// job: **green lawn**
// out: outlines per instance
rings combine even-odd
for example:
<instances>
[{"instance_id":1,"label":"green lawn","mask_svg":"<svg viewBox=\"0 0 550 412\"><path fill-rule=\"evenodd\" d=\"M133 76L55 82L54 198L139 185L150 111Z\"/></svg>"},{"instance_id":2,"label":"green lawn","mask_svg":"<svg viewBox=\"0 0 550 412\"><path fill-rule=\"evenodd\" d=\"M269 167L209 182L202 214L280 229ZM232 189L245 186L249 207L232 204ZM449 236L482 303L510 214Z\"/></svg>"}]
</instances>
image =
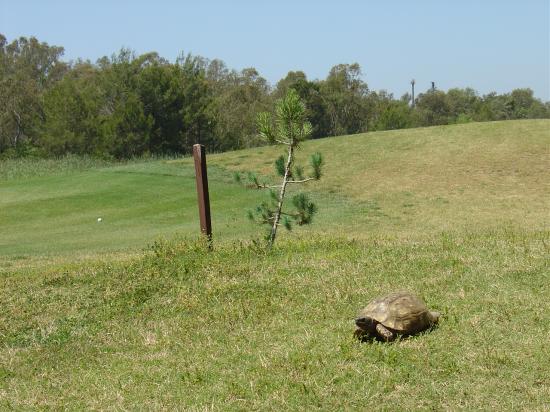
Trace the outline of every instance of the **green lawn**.
<instances>
[{"instance_id":1,"label":"green lawn","mask_svg":"<svg viewBox=\"0 0 550 412\"><path fill-rule=\"evenodd\" d=\"M0 241L0 253L7 264L43 256L59 256L64 257L88 256L103 252L127 252L144 248L158 237L178 232L195 235L199 230L194 172L189 161L182 164L157 161L120 166L113 166L66 174L16 179L0 183L0 224L3 229L3 235ZM243 218L247 207L255 202L259 194L232 184L230 175L225 176L214 167L210 168L213 221L217 237L229 237L251 232L252 228Z\"/></svg>"},{"instance_id":2,"label":"green lawn","mask_svg":"<svg viewBox=\"0 0 550 412\"><path fill-rule=\"evenodd\" d=\"M0 168L0 308L0 409L226 410L459 410L548 410L550 391L548 348L550 330L550 120L533 120L472 124L364 134L306 142L301 149L302 157L319 149L326 157L325 177L308 188L320 207L314 225L283 234L272 253L261 253L247 241L262 232L247 221L245 212L266 195L231 183L232 171L258 170L268 177L276 148L267 147L208 156L215 244L211 254L195 238L199 228L191 159L138 161L121 164L66 163L3 164ZM374 297L403 287L414 291L443 316L438 328L391 344L355 342L352 338L354 314Z\"/></svg>"}]
</instances>

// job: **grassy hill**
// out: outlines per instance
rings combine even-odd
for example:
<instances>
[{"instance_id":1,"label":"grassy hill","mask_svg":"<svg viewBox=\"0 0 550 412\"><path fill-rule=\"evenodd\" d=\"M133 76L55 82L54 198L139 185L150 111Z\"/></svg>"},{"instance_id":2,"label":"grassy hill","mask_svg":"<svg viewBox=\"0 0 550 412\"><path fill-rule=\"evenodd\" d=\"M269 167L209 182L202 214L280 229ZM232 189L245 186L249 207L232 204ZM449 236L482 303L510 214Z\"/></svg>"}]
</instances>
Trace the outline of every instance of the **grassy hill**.
<instances>
[{"instance_id":1,"label":"grassy hill","mask_svg":"<svg viewBox=\"0 0 550 412\"><path fill-rule=\"evenodd\" d=\"M309 141L304 144L299 154L304 157L314 151L321 151L326 159L325 175L321 181L307 186L318 202L320 211L315 224L305 232L329 232L337 235L359 237L373 233L418 236L450 230L476 230L509 226L534 229L548 227L550 200L550 163L549 158L550 122L546 120L484 123L382 132ZM145 247L159 236L177 233L196 237L198 223L192 159L111 165L75 170L73 164L53 171L50 163L32 163L13 174L14 166L5 165L0 183L0 226L3 230L0 246L0 260L22 264L39 256L92 256L106 252L135 251ZM254 170L269 176L273 171L272 162L281 149L275 146L209 156L209 172L214 234L216 240L243 239L261 233L246 218L246 210L260 202L267 194L243 188L232 182L232 171Z\"/></svg>"},{"instance_id":2,"label":"grassy hill","mask_svg":"<svg viewBox=\"0 0 550 412\"><path fill-rule=\"evenodd\" d=\"M210 254L195 238L198 227L191 160L187 159L110 164L56 165L45 163L0 165L0 210L2 270L0 280L0 409L307 410L373 409L377 410L452 409L545 410L550 394L547 342L550 335L550 120L458 125L341 137L308 142L302 147L302 156L319 149L327 160L326 177L309 187L321 210L312 227L287 234L270 254L260 253L244 241L259 232L245 220L245 211L265 195L231 183L231 171L259 170L269 176L276 147L267 147L208 156L216 247ZM352 337L354 314L373 297L403 287L422 295L430 307L443 313L441 324L432 331L391 344L355 342ZM157 237L177 235L168 242Z\"/></svg>"},{"instance_id":3,"label":"grassy hill","mask_svg":"<svg viewBox=\"0 0 550 412\"><path fill-rule=\"evenodd\" d=\"M549 224L550 190L550 122L546 120L530 121L480 123L382 132L311 141L303 145L303 154L318 150L325 155L327 164L324 178L314 186L313 190L347 200L351 206L352 218L344 221L359 233L370 231L415 234L453 229L471 229L483 227L499 227L505 223L534 228ZM248 168L270 174L272 166L264 160L274 157L278 149L273 148L230 153L215 157L216 163L230 169ZM338 213L329 212L325 209L327 221L336 221L339 227L345 218Z\"/></svg>"}]
</instances>

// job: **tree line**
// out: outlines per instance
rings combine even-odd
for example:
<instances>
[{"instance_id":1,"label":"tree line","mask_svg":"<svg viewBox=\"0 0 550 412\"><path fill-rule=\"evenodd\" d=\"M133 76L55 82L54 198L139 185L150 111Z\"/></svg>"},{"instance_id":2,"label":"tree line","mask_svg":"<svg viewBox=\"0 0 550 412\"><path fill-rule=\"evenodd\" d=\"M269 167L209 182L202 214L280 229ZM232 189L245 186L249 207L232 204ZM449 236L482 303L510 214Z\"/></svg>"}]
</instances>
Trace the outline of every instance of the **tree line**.
<instances>
[{"instance_id":1,"label":"tree line","mask_svg":"<svg viewBox=\"0 0 550 412\"><path fill-rule=\"evenodd\" d=\"M210 150L221 151L260 145L256 128L257 113L273 112L276 101L293 88L305 104L308 118L312 125L312 138L381 130L482 121L531 118L550 118L550 103L535 98L531 89L517 89L505 94L491 93L481 96L472 88L443 90L430 89L416 96L413 103L408 93L397 99L389 92L369 90L358 64L340 64L333 67L324 80L309 80L303 71L291 71L273 87L253 67L239 71L228 68L222 60L181 54L173 64L154 52L138 55L125 48L110 57L102 57L94 63L82 60L67 62L62 60L64 49L30 38L21 37L10 42L0 33L0 157L29 155L56 156L70 153L119 158L139 156L188 153L195 142L206 144Z\"/></svg>"}]
</instances>

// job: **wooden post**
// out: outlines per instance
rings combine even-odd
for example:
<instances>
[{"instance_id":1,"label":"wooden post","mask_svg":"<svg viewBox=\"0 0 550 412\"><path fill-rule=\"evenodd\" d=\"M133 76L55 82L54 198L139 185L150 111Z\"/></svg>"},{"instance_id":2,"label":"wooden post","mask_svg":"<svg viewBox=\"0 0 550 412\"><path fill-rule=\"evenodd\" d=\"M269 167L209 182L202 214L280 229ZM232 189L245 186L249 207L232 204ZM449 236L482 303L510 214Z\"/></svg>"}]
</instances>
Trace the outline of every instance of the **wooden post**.
<instances>
[{"instance_id":1,"label":"wooden post","mask_svg":"<svg viewBox=\"0 0 550 412\"><path fill-rule=\"evenodd\" d=\"M193 153L195 166L196 182L197 189L200 224L201 232L208 237L209 248L211 248L212 234L211 220L208 185L206 160L205 145L195 144L193 147Z\"/></svg>"}]
</instances>

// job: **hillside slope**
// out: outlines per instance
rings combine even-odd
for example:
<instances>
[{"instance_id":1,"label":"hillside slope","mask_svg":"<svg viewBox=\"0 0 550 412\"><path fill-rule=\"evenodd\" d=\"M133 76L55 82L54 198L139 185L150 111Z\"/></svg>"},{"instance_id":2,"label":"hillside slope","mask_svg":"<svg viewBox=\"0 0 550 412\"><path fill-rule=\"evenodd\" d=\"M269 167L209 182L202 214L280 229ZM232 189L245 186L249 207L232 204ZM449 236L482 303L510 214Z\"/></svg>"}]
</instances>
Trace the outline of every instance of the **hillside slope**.
<instances>
[{"instance_id":1,"label":"hillside slope","mask_svg":"<svg viewBox=\"0 0 550 412\"><path fill-rule=\"evenodd\" d=\"M408 234L456 229L477 229L511 224L527 228L549 227L550 217L550 119L469 124L382 132L317 140L304 143L301 152L302 156L313 151L321 151L326 159L325 175L321 181L311 186L315 191L347 200L353 204L351 217L345 217L345 211L336 210L329 212L321 206L321 214L328 214L327 222L335 222L337 227L345 226L356 235L364 230L389 231ZM224 154L214 157L216 163L232 170L248 169L271 173L272 167L264 161L273 158L280 149L272 147Z\"/></svg>"},{"instance_id":2,"label":"hillside slope","mask_svg":"<svg viewBox=\"0 0 550 412\"><path fill-rule=\"evenodd\" d=\"M296 233L325 232L356 237L374 233L416 237L448 230L479 230L511 226L530 230L549 227L550 191L550 120L529 120L459 125L372 133L315 140L304 143L298 155L304 157L314 151L322 152L327 162L322 180L302 187L312 192L319 205L319 214L310 228L299 228ZM56 255L91 255L101 252L140 250L159 236L170 236L175 233L195 237L198 232L197 211L192 159L149 162L32 177L23 177L0 181L0 222L3 232L0 242L0 256L23 262L36 256ZM246 210L258 204L267 194L233 184L231 176L233 171L258 171L268 176L273 171L272 162L282 148L263 147L209 156L209 174L215 239L220 241L261 235L261 230L246 220Z\"/></svg>"}]
</instances>

